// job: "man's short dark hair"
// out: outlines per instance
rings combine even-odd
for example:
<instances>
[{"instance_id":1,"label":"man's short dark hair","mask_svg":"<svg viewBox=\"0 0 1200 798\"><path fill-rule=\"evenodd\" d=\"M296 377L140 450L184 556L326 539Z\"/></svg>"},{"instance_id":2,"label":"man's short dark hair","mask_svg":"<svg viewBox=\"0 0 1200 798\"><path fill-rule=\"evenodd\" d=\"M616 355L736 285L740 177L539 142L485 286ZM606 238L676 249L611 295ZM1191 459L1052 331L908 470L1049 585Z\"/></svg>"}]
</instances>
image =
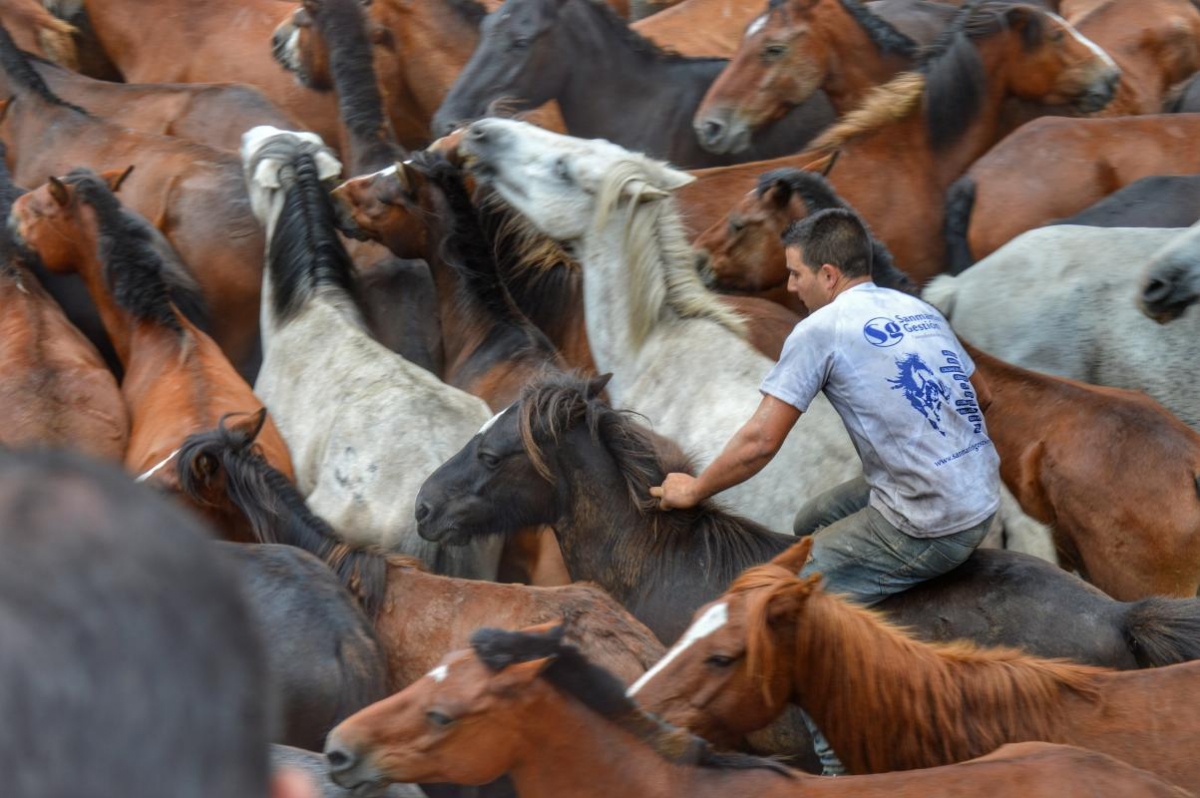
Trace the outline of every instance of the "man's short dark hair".
<instances>
[{"instance_id":1,"label":"man's short dark hair","mask_svg":"<svg viewBox=\"0 0 1200 798\"><path fill-rule=\"evenodd\" d=\"M872 263L872 244L870 235L858 215L851 210L836 208L824 210L790 224L785 230L782 237L785 248L800 247L805 264L815 271L826 263L837 266L847 278L870 276Z\"/></svg>"},{"instance_id":2,"label":"man's short dark hair","mask_svg":"<svg viewBox=\"0 0 1200 798\"><path fill-rule=\"evenodd\" d=\"M0 718L0 783L8 785L3 794L31 798L86 795L92 798L261 798L268 793L270 721L264 661L257 630L231 565L221 558L205 529L181 508L109 466L90 463L70 454L0 452Z\"/></svg>"}]
</instances>

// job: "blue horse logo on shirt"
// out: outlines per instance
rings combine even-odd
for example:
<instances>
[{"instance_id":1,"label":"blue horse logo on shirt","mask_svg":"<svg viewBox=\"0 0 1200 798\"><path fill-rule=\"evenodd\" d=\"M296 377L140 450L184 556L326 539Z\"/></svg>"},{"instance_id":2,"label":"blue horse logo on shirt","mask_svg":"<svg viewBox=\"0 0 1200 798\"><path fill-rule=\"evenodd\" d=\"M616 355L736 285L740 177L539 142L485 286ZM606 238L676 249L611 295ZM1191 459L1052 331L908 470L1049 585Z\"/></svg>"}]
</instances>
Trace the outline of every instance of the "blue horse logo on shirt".
<instances>
[{"instance_id":1,"label":"blue horse logo on shirt","mask_svg":"<svg viewBox=\"0 0 1200 798\"><path fill-rule=\"evenodd\" d=\"M923 415L934 430L945 436L946 432L941 428L941 410L943 403L950 399L951 393L949 388L917 354L910 353L896 360L899 371L897 378L888 380L892 385L892 390L902 390L912 407Z\"/></svg>"}]
</instances>

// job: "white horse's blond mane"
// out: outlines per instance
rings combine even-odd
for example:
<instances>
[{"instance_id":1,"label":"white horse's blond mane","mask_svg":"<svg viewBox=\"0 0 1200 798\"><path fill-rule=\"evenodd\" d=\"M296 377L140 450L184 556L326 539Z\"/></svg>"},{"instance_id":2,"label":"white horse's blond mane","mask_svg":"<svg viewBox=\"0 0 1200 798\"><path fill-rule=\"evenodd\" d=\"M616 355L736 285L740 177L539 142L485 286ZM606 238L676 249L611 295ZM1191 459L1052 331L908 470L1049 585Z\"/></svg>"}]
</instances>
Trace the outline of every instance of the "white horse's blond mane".
<instances>
[{"instance_id":1,"label":"white horse's blond mane","mask_svg":"<svg viewBox=\"0 0 1200 798\"><path fill-rule=\"evenodd\" d=\"M625 253L628 259L632 341L635 346L641 345L668 309L683 318L707 318L716 322L742 338L746 338L746 324L741 315L726 306L704 286L694 267L694 255L685 235L672 197L644 198L643 193L657 191L654 178L659 166L643 156L632 155L609 167L597 194L594 229L601 230L624 205L627 216L625 227ZM637 193L630 196L631 185Z\"/></svg>"}]
</instances>

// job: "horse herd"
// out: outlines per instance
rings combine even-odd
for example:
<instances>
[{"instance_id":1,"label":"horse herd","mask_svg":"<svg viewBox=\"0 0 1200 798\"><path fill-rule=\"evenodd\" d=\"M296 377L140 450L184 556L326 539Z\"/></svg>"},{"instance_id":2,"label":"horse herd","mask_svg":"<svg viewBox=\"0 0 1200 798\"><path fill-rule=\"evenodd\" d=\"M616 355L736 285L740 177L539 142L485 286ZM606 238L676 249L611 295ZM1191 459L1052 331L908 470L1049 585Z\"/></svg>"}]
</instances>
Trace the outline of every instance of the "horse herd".
<instances>
[{"instance_id":1,"label":"horse herd","mask_svg":"<svg viewBox=\"0 0 1200 798\"><path fill-rule=\"evenodd\" d=\"M114 465L206 518L255 612L281 714L278 738L280 759L300 759L360 797L393 782L421 784L426 795L792 795L1177 796L1200 793L1200 710L1187 708L1200 683L1200 371L1195 333L1200 267L1200 7L1191 0L682 0L209 0L156 0L152 25L138 0L0 1L0 212L0 386L5 447L66 447ZM805 308L789 293L780 235L790 222L831 207L856 209L871 229L876 283L925 298L951 321L995 396L986 414L1007 494L988 545L955 570L864 611L798 574L812 540L787 534L802 502L861 473L858 457L834 409L820 396L762 475L691 511L662 511L648 493L667 473L706 465L757 406L758 387ZM817 723L853 776L821 779L801 709Z\"/></svg>"}]
</instances>

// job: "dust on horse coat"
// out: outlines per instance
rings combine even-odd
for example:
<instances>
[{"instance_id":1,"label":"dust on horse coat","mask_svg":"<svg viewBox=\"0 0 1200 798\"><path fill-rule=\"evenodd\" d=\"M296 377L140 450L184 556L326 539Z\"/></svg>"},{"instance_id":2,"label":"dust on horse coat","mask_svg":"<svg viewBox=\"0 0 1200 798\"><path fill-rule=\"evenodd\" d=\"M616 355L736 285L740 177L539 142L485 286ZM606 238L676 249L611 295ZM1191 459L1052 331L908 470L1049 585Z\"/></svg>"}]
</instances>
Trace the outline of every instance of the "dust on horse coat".
<instances>
[{"instance_id":1,"label":"dust on horse coat","mask_svg":"<svg viewBox=\"0 0 1200 798\"><path fill-rule=\"evenodd\" d=\"M582 262L587 335L599 370L614 373L607 389L615 405L643 413L655 431L676 441L703 465L715 458L735 431L750 418L760 401L758 387L774 363L744 340L742 319L722 305L702 285L669 192L692 178L606 141L585 141L550 133L520 122L490 119L473 123L464 139L463 149L477 176L548 236L570 243ZM735 510L775 530L789 530L796 508L807 498L859 474L861 466L839 417L823 396L818 397L773 460L759 475L721 496Z\"/></svg>"},{"instance_id":2,"label":"dust on horse coat","mask_svg":"<svg viewBox=\"0 0 1200 798\"><path fill-rule=\"evenodd\" d=\"M1195 327L1196 313L1191 311L1180 323L1160 327L1141 313L1137 304L1143 271L1154 252L1171 244L1179 257L1200 258L1200 226L1182 230L1056 226L1029 231L959 275L939 277L926 288L923 297L941 310L960 336L999 358L1032 370L1100 385L1144 391L1193 428L1200 428L1200 364Z\"/></svg>"},{"instance_id":3,"label":"dust on horse coat","mask_svg":"<svg viewBox=\"0 0 1200 798\"><path fill-rule=\"evenodd\" d=\"M369 336L353 298L350 260L337 237L331 204L324 183L340 174L341 165L313 134L290 134L269 127L250 130L243 143L243 157L254 213L267 228L269 243L260 314L265 356L255 391L268 404L293 453L298 485L314 511L325 518L348 540L377 544L420 558L442 573L480 578L494 578L500 542L492 541L473 548L449 552L416 536L414 499L423 479L467 441L491 415L483 401L442 383L430 373L392 353Z\"/></svg>"}]
</instances>

